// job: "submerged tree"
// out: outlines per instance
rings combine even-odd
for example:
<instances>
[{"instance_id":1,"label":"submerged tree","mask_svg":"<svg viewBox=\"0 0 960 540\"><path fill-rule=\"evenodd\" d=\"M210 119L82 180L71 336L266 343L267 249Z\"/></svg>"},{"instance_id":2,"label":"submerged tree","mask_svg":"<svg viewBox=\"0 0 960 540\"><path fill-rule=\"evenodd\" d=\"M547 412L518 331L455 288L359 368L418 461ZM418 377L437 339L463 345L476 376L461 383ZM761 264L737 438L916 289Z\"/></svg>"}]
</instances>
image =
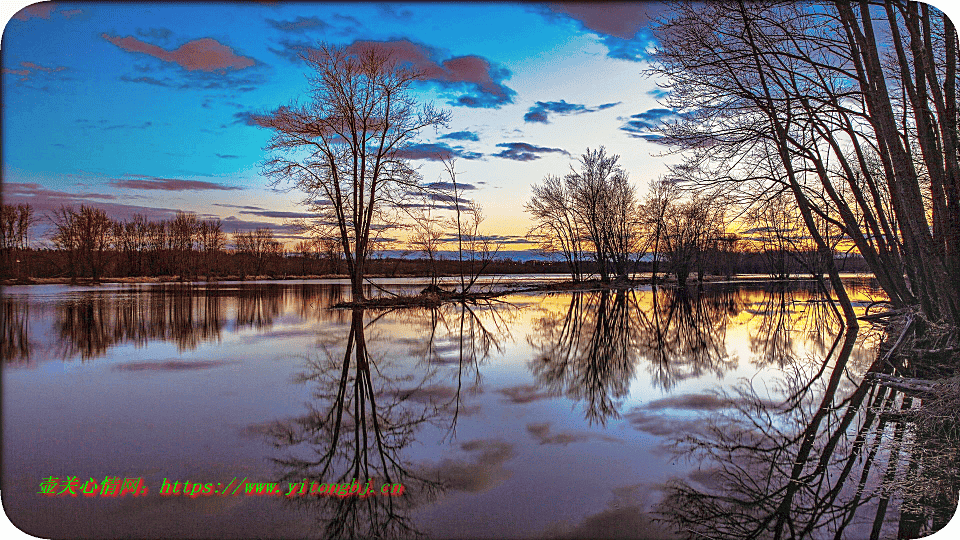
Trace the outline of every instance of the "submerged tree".
<instances>
[{"instance_id":1,"label":"submerged tree","mask_svg":"<svg viewBox=\"0 0 960 540\"><path fill-rule=\"evenodd\" d=\"M428 105L420 105L411 94L411 85L422 77L420 73L394 61L386 51L374 45L343 47L324 45L302 57L314 71L310 77L311 95L308 103L283 106L269 114L255 117L260 126L272 129L274 134L267 148L278 153L264 164L264 172L277 184L287 181L306 194L305 203L317 214L316 227L321 230L332 230L339 239L351 281L354 301L364 299L363 284L367 260L379 234L395 222L393 210L409 191L419 189L419 176L402 157L401 151L425 128L445 125L449 115Z\"/></svg>"}]
</instances>

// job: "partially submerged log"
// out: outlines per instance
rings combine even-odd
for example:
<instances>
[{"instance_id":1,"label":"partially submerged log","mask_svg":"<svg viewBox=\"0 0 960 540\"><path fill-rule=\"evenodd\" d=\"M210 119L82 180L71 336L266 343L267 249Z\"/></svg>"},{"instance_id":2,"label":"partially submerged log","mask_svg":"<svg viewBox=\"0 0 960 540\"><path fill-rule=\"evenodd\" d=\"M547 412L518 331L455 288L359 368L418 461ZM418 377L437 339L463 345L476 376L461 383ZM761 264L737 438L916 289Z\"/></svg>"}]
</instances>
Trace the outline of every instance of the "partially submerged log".
<instances>
[{"instance_id":1,"label":"partially submerged log","mask_svg":"<svg viewBox=\"0 0 960 540\"><path fill-rule=\"evenodd\" d=\"M878 381L883 386L892 388L906 392L930 394L939 382L931 380L900 377L874 372L870 372L865 375L865 379Z\"/></svg>"}]
</instances>

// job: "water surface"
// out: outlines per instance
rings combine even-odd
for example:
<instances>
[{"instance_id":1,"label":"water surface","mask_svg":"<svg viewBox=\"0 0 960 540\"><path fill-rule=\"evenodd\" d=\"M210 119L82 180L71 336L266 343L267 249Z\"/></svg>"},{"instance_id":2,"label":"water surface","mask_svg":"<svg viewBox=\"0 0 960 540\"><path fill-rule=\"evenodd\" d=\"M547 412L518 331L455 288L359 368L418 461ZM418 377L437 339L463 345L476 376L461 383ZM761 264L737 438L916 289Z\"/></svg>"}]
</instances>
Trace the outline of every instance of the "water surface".
<instances>
[{"instance_id":1,"label":"water surface","mask_svg":"<svg viewBox=\"0 0 960 540\"><path fill-rule=\"evenodd\" d=\"M714 531L723 537L872 537L927 527L936 516L904 512L889 480L909 473L904 429L879 418L876 407L901 407L905 398L862 379L867 369L877 369L876 334L844 332L814 284L720 284L682 292L673 289L514 294L483 304L382 312L329 309L350 296L347 284L324 282L263 282L259 283L8 287L3 293L3 500L8 516L21 528L40 537L414 537L687 537ZM240 477L259 482L340 482L371 477L406 486L398 497L161 497L163 479L227 485ZM46 497L38 494L41 479L48 477L142 477L151 491L143 497ZM881 295L865 281L854 293L860 311ZM417 291L423 283L397 280L378 283L383 289Z\"/></svg>"}]
</instances>

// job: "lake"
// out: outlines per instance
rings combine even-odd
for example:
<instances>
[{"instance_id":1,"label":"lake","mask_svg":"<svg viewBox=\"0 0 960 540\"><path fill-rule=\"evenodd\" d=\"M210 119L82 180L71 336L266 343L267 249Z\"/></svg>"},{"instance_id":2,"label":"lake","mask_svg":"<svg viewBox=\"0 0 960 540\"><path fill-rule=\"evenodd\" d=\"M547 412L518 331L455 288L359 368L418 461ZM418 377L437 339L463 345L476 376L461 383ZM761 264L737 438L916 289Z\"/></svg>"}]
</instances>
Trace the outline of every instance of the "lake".
<instances>
[{"instance_id":1,"label":"lake","mask_svg":"<svg viewBox=\"0 0 960 540\"><path fill-rule=\"evenodd\" d=\"M864 372L878 370L879 335L868 327L845 333L813 282L712 284L702 288L514 294L474 305L388 311L329 309L351 295L345 282L286 281L280 282L6 287L2 297L3 423L3 503L9 518L22 529L39 537L442 537L698 537L886 537L925 528L943 517L902 504L912 498L895 484L926 470L912 452L909 423L891 421L883 412L911 406L911 398L864 379ZM403 494L367 496L286 495L291 487L354 481L403 486ZM72 479L91 490L109 477L142 481L146 494L43 495L43 480L59 491ZM851 286L859 313L883 296L867 279ZM211 485L193 496L161 495L165 481ZM419 291L422 280L382 280L370 291ZM283 495L245 495L246 485L279 482Z\"/></svg>"}]
</instances>

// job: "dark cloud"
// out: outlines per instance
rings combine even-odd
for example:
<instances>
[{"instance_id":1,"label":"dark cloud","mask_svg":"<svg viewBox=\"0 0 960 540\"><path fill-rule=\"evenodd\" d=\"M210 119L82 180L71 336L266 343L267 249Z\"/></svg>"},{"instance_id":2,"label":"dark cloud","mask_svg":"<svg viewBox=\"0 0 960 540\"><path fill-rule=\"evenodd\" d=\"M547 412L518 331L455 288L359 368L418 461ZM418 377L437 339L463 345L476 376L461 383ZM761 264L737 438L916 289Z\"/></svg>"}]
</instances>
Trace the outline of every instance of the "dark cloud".
<instances>
[{"instance_id":1,"label":"dark cloud","mask_svg":"<svg viewBox=\"0 0 960 540\"><path fill-rule=\"evenodd\" d=\"M44 84L48 84L53 81L60 81L69 79L63 72L68 71L68 68L64 66L45 66L35 63L34 62L21 62L17 67L8 68L6 67L2 68L2 73L9 75L13 75L17 77L15 81L16 85L37 88L33 83Z\"/></svg>"},{"instance_id":2,"label":"dark cloud","mask_svg":"<svg viewBox=\"0 0 960 540\"><path fill-rule=\"evenodd\" d=\"M472 160L482 158L482 154L465 150L461 147L452 147L444 143L419 143L406 146L397 152L397 157L402 159L439 161L456 157L468 160Z\"/></svg>"},{"instance_id":3,"label":"dark cloud","mask_svg":"<svg viewBox=\"0 0 960 540\"><path fill-rule=\"evenodd\" d=\"M548 115L552 113L559 115L579 114L600 111L620 104L620 102L602 104L595 107L590 107L580 104L571 104L562 100L558 102L552 101L549 102L537 101L535 106L531 107L524 116L524 121L530 123L549 123Z\"/></svg>"},{"instance_id":4,"label":"dark cloud","mask_svg":"<svg viewBox=\"0 0 960 540\"><path fill-rule=\"evenodd\" d=\"M52 2L40 2L27 6L16 13L12 18L16 20L25 21L33 18L50 19L51 14L57 5Z\"/></svg>"},{"instance_id":5,"label":"dark cloud","mask_svg":"<svg viewBox=\"0 0 960 540\"><path fill-rule=\"evenodd\" d=\"M4 191L6 196L14 196L34 198L62 198L65 202L62 204L67 204L78 201L88 204L87 199L100 199L109 200L116 199L116 195L90 193L88 194L79 194L53 190L49 190L35 183L22 183L8 182L4 184Z\"/></svg>"},{"instance_id":6,"label":"dark cloud","mask_svg":"<svg viewBox=\"0 0 960 540\"><path fill-rule=\"evenodd\" d=\"M426 188L437 190L448 190L452 191L456 187L457 191L468 191L478 189L473 184L465 183L457 183L455 187L452 182L433 182L425 185Z\"/></svg>"},{"instance_id":7,"label":"dark cloud","mask_svg":"<svg viewBox=\"0 0 960 540\"><path fill-rule=\"evenodd\" d=\"M609 442L622 442L617 439L612 437L586 432L572 432L566 431L556 432L552 432L549 421L544 423L535 423L527 425L527 431L538 441L540 445L565 445L577 442L584 442L590 439L597 439Z\"/></svg>"},{"instance_id":8,"label":"dark cloud","mask_svg":"<svg viewBox=\"0 0 960 540\"><path fill-rule=\"evenodd\" d=\"M544 399L549 399L555 396L546 391L541 391L538 386L528 385L520 385L501 389L497 392L506 396L511 403L520 404L525 404Z\"/></svg>"},{"instance_id":9,"label":"dark cloud","mask_svg":"<svg viewBox=\"0 0 960 540\"><path fill-rule=\"evenodd\" d=\"M497 486L508 480L512 473L504 468L504 464L514 457L515 453L513 445L500 440L474 440L461 444L460 449L470 454L470 461L446 459L435 465L425 465L420 472L421 477L440 480L450 490L472 493L481 493Z\"/></svg>"},{"instance_id":10,"label":"dark cloud","mask_svg":"<svg viewBox=\"0 0 960 540\"><path fill-rule=\"evenodd\" d=\"M255 215L261 217L281 219L308 219L316 217L315 213L299 212L277 211L265 210L244 210L240 211L240 214L244 214Z\"/></svg>"},{"instance_id":11,"label":"dark cloud","mask_svg":"<svg viewBox=\"0 0 960 540\"><path fill-rule=\"evenodd\" d=\"M218 158L225 159L239 159L239 156L230 154L221 154L217 153L215 154Z\"/></svg>"},{"instance_id":12,"label":"dark cloud","mask_svg":"<svg viewBox=\"0 0 960 540\"><path fill-rule=\"evenodd\" d=\"M647 94L652 96L657 99L661 99L664 98L670 94L670 92L661 88L657 88L650 90Z\"/></svg>"},{"instance_id":13,"label":"dark cloud","mask_svg":"<svg viewBox=\"0 0 960 540\"><path fill-rule=\"evenodd\" d=\"M242 190L242 187L230 186L218 183L194 180L173 179L131 174L122 179L115 179L110 181L110 184L115 187L127 189L152 190L177 191L212 190Z\"/></svg>"},{"instance_id":14,"label":"dark cloud","mask_svg":"<svg viewBox=\"0 0 960 540\"><path fill-rule=\"evenodd\" d=\"M298 16L293 20L289 21L285 21L270 19L266 19L268 25L277 30L284 32L302 34L311 31L322 31L331 26L327 23L315 16L308 17Z\"/></svg>"},{"instance_id":15,"label":"dark cloud","mask_svg":"<svg viewBox=\"0 0 960 540\"><path fill-rule=\"evenodd\" d=\"M479 141L479 137L476 133L469 131L459 131L446 134L440 136L439 139L446 139L468 141Z\"/></svg>"},{"instance_id":16,"label":"dark cloud","mask_svg":"<svg viewBox=\"0 0 960 540\"><path fill-rule=\"evenodd\" d=\"M168 50L130 36L124 37L114 36L104 33L100 37L128 52L144 54L157 58L165 62L173 63L188 71L218 71L230 69L235 70L244 69L255 65L256 61L252 58L236 54L232 49L211 38L202 38L190 41L173 50Z\"/></svg>"},{"instance_id":17,"label":"dark cloud","mask_svg":"<svg viewBox=\"0 0 960 540\"><path fill-rule=\"evenodd\" d=\"M524 142L515 142L511 143L499 143L495 146L504 148L506 149L492 156L519 161L529 161L541 158L538 154L547 153L560 153L566 155L570 154L562 149L542 147L535 146Z\"/></svg>"},{"instance_id":18,"label":"dark cloud","mask_svg":"<svg viewBox=\"0 0 960 540\"><path fill-rule=\"evenodd\" d=\"M574 20L583 29L599 36L608 50L608 56L631 61L639 61L647 58L646 49L651 43L648 25L652 17L657 15L663 5L658 2L601 2L599 3L552 3L541 9L541 13L551 20L558 21Z\"/></svg>"},{"instance_id":19,"label":"dark cloud","mask_svg":"<svg viewBox=\"0 0 960 540\"><path fill-rule=\"evenodd\" d=\"M106 130L127 129L146 129L153 126L153 122L147 120L145 123L133 125L129 124L118 124L107 126L102 129Z\"/></svg>"},{"instance_id":20,"label":"dark cloud","mask_svg":"<svg viewBox=\"0 0 960 540\"><path fill-rule=\"evenodd\" d=\"M241 124L251 126L258 126L257 118L258 114L250 111L242 111L233 114L234 121L233 124Z\"/></svg>"},{"instance_id":21,"label":"dark cloud","mask_svg":"<svg viewBox=\"0 0 960 540\"><path fill-rule=\"evenodd\" d=\"M225 232L250 231L260 228L265 228L272 229L278 238L284 235L288 235L299 238L302 232L299 226L295 224L278 224L274 222L248 220L240 219L235 216L229 216L222 219L223 229Z\"/></svg>"},{"instance_id":22,"label":"dark cloud","mask_svg":"<svg viewBox=\"0 0 960 540\"><path fill-rule=\"evenodd\" d=\"M84 194L71 193L46 189L37 184L29 183L7 183L3 185L5 202L14 204L21 203L28 203L40 214L49 214L64 206L77 208L82 205L91 206L104 210L111 219L131 219L134 214L140 214L149 220L161 220L173 218L177 209L133 205L113 202L119 198L114 195L90 193Z\"/></svg>"},{"instance_id":23,"label":"dark cloud","mask_svg":"<svg viewBox=\"0 0 960 540\"><path fill-rule=\"evenodd\" d=\"M116 364L110 369L124 371L177 371L207 369L230 364L231 362L216 360L205 361L201 360L168 360L166 361L142 362L135 362Z\"/></svg>"},{"instance_id":24,"label":"dark cloud","mask_svg":"<svg viewBox=\"0 0 960 540\"><path fill-rule=\"evenodd\" d=\"M447 103L456 106L487 108L496 108L513 102L516 92L503 83L512 75L509 70L481 56L475 55L449 56L439 49L405 39L396 39L387 41L374 41L358 40L346 46L350 53L360 53L372 47L376 47L389 53L398 63L407 65L423 74L425 83L434 85L444 91L457 95ZM281 49L272 51L296 62L300 56L314 53L312 44L300 41L280 41ZM339 16L345 20L349 17Z\"/></svg>"},{"instance_id":25,"label":"dark cloud","mask_svg":"<svg viewBox=\"0 0 960 540\"><path fill-rule=\"evenodd\" d=\"M650 22L651 17L656 15L663 5L656 2L614 2L592 3L565 2L548 4L547 8L554 13L577 21L586 29L595 33L620 38L626 40L631 39Z\"/></svg>"},{"instance_id":26,"label":"dark cloud","mask_svg":"<svg viewBox=\"0 0 960 540\"><path fill-rule=\"evenodd\" d=\"M661 140L664 137L655 131L658 127L667 122L674 122L682 119L682 114L674 110L661 108L654 108L638 114L631 115L625 124L619 128L633 137L653 141Z\"/></svg>"},{"instance_id":27,"label":"dark cloud","mask_svg":"<svg viewBox=\"0 0 960 540\"><path fill-rule=\"evenodd\" d=\"M703 421L695 418L682 418L657 414L652 414L643 408L635 408L623 416L635 430L661 437L680 437L701 432L703 427Z\"/></svg>"},{"instance_id":28,"label":"dark cloud","mask_svg":"<svg viewBox=\"0 0 960 540\"><path fill-rule=\"evenodd\" d=\"M145 30L138 28L136 31L137 35L150 39L164 41L168 39L172 36L172 31L165 28L152 28Z\"/></svg>"},{"instance_id":29,"label":"dark cloud","mask_svg":"<svg viewBox=\"0 0 960 540\"><path fill-rule=\"evenodd\" d=\"M642 506L634 504L626 505L618 504L613 507L596 514L589 516L571 530L557 534L556 532L545 536L556 538L632 538L650 540L668 540L678 538L675 534L671 533L667 526L660 522L652 515L644 511Z\"/></svg>"},{"instance_id":30,"label":"dark cloud","mask_svg":"<svg viewBox=\"0 0 960 540\"><path fill-rule=\"evenodd\" d=\"M266 210L260 207L254 206L248 206L236 205L221 203L213 203L213 206L217 206L229 208L249 210L259 211Z\"/></svg>"},{"instance_id":31,"label":"dark cloud","mask_svg":"<svg viewBox=\"0 0 960 540\"><path fill-rule=\"evenodd\" d=\"M186 72L177 77L162 76L164 77L120 75L119 80L126 82L145 84L183 90L233 90L239 92L246 92L251 91L264 82L265 78L259 74L251 73L243 75L227 72Z\"/></svg>"},{"instance_id":32,"label":"dark cloud","mask_svg":"<svg viewBox=\"0 0 960 540\"><path fill-rule=\"evenodd\" d=\"M399 400L423 404L436 405L450 402L456 398L457 392L455 388L437 385L421 387L406 389L397 389L387 393L391 397Z\"/></svg>"},{"instance_id":33,"label":"dark cloud","mask_svg":"<svg viewBox=\"0 0 960 540\"><path fill-rule=\"evenodd\" d=\"M686 395L673 396L656 400L644 405L644 408L650 410L660 410L669 408L705 411L713 411L730 407L731 405L730 401L711 394L684 394Z\"/></svg>"},{"instance_id":34,"label":"dark cloud","mask_svg":"<svg viewBox=\"0 0 960 540\"><path fill-rule=\"evenodd\" d=\"M414 16L413 12L407 9L398 8L396 5L386 4L378 4L377 8L383 18L387 18L395 20L395 21L404 22L412 20Z\"/></svg>"}]
</instances>

